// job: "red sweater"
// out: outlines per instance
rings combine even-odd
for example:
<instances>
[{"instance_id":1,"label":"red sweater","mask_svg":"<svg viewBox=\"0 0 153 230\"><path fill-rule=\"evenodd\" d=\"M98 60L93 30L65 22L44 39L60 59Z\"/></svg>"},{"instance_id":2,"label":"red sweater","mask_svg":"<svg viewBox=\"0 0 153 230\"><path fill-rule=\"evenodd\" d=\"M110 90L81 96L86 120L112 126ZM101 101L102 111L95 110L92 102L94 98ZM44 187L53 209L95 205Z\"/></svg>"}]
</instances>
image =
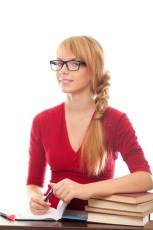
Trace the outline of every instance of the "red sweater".
<instances>
[{"instance_id":1,"label":"red sweater","mask_svg":"<svg viewBox=\"0 0 153 230\"><path fill-rule=\"evenodd\" d=\"M130 172L140 171L146 171L151 173L149 165L145 158L143 151L138 142L133 128L125 113L123 113L113 108L109 107L106 110L102 119L105 135L108 152L108 158L106 166L103 172L98 176L89 176L80 172L79 168L80 154L80 149L77 153L71 147L68 136L65 119L64 103L63 103L55 107L44 111L40 113L34 118L31 130L30 146L29 151L29 166L27 184L32 184L42 186L44 182L46 165L49 164L51 171L51 182L57 182L65 178L68 178L80 183L89 183L113 178L115 162L120 151L123 159L126 163ZM82 209L86 202L74 199L69 206L69 208L78 209ZM54 197L51 201L53 206L56 206Z\"/></svg>"}]
</instances>

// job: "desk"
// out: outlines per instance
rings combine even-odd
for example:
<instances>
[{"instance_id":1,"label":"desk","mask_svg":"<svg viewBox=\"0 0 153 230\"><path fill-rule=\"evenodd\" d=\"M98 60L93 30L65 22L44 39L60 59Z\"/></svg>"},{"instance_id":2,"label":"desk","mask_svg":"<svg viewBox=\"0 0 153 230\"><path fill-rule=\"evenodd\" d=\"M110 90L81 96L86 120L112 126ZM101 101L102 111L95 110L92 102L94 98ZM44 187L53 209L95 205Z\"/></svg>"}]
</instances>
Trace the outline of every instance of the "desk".
<instances>
[{"instance_id":1,"label":"desk","mask_svg":"<svg viewBox=\"0 0 153 230\"><path fill-rule=\"evenodd\" d=\"M100 230L98 229L107 230L144 230L142 229L149 230L153 230L153 221L151 221L144 226L146 227L136 227L116 225L112 225L100 224L90 223L78 221L64 220L56 222L46 221L18 221L10 222L1 217L0 218L0 230L89 230Z\"/></svg>"}]
</instances>

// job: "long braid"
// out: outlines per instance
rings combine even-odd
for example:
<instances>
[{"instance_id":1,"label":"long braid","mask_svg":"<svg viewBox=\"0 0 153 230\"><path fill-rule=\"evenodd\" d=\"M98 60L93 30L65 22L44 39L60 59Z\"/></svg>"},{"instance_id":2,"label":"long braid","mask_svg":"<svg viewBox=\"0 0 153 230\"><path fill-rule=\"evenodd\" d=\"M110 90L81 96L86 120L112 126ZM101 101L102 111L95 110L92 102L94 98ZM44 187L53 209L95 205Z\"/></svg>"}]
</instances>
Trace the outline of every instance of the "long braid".
<instances>
[{"instance_id":1,"label":"long braid","mask_svg":"<svg viewBox=\"0 0 153 230\"><path fill-rule=\"evenodd\" d=\"M86 164L86 169L89 175L97 175L104 169L106 160L107 158L107 152L105 144L105 139L104 135L102 122L101 120L104 113L107 108L108 104L109 94L109 90L110 82L109 84L110 76L108 72L107 72L102 76L102 80L98 82L95 92L95 102L96 108L93 119L91 121L84 139L82 147L81 162L81 166L82 170Z\"/></svg>"},{"instance_id":2,"label":"long braid","mask_svg":"<svg viewBox=\"0 0 153 230\"><path fill-rule=\"evenodd\" d=\"M102 77L100 81L98 83L97 87L95 91L96 95L95 100L96 109L94 118L97 119L101 119L108 105L109 94L109 90L110 82L109 84L110 76L108 72L106 72Z\"/></svg>"}]
</instances>

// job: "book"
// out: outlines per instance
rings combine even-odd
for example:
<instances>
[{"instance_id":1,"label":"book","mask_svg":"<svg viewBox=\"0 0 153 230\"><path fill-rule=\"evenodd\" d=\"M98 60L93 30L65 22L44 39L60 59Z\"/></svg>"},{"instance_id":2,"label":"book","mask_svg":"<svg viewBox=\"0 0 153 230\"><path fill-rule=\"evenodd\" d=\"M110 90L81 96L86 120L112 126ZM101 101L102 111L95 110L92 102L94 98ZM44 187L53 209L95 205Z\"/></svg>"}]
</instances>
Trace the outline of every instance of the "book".
<instances>
[{"instance_id":1,"label":"book","mask_svg":"<svg viewBox=\"0 0 153 230\"><path fill-rule=\"evenodd\" d=\"M92 212L88 212L88 216L87 220L88 222L92 222L108 224L121 225L138 226L143 226L150 221L150 216L148 215L142 217L130 216L125 216L112 214L100 213Z\"/></svg>"},{"instance_id":2,"label":"book","mask_svg":"<svg viewBox=\"0 0 153 230\"><path fill-rule=\"evenodd\" d=\"M110 224L123 225L140 226L144 226L150 219L150 215L153 211L153 193L145 192L147 193L135 193L117 194L106 197L99 197L91 198L88 200L88 204L85 208L86 212L87 210L88 216L87 221L101 223Z\"/></svg>"},{"instance_id":3,"label":"book","mask_svg":"<svg viewBox=\"0 0 153 230\"><path fill-rule=\"evenodd\" d=\"M29 209L22 210L20 213L18 210L12 209L2 209L0 213L0 216L6 217L6 218L13 215L15 216L14 220L45 220L56 221L62 218L64 212L66 208L67 204L60 200L58 204L56 209L54 208L50 208L47 213L40 215L35 215L31 213Z\"/></svg>"},{"instance_id":4,"label":"book","mask_svg":"<svg viewBox=\"0 0 153 230\"><path fill-rule=\"evenodd\" d=\"M139 193L130 193L116 194L104 197L93 197L96 199L100 199L110 201L120 202L123 203L134 204L143 203L148 201L153 200L153 193L149 192L143 192Z\"/></svg>"},{"instance_id":5,"label":"book","mask_svg":"<svg viewBox=\"0 0 153 230\"><path fill-rule=\"evenodd\" d=\"M153 209L153 200L142 203L135 204L129 203L129 204L127 203L115 202L116 201L101 200L92 198L88 200L88 206L91 207L99 208L104 209L110 209L122 211L135 212L143 212L141 213L148 211L146 210L150 210Z\"/></svg>"},{"instance_id":6,"label":"book","mask_svg":"<svg viewBox=\"0 0 153 230\"><path fill-rule=\"evenodd\" d=\"M87 212L86 211L78 210L65 210L64 214L63 215L62 219L67 219L74 220L83 221L87 221Z\"/></svg>"},{"instance_id":7,"label":"book","mask_svg":"<svg viewBox=\"0 0 153 230\"><path fill-rule=\"evenodd\" d=\"M104 213L109 214L113 214L127 216L132 216L141 217L151 214L153 212L153 208L146 210L148 211L142 212L131 212L124 210L126 211L121 211L112 209L108 209L98 208L93 207L85 206L85 210L88 212Z\"/></svg>"}]
</instances>

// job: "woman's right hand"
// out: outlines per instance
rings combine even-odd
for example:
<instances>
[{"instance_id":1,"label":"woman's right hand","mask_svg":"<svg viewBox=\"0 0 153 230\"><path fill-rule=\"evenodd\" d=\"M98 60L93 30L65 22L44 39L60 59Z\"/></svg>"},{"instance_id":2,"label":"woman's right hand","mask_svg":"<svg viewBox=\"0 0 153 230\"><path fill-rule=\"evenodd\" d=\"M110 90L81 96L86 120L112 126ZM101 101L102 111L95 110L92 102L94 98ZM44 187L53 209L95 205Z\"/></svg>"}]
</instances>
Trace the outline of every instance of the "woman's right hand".
<instances>
[{"instance_id":1,"label":"woman's right hand","mask_svg":"<svg viewBox=\"0 0 153 230\"><path fill-rule=\"evenodd\" d=\"M44 214L48 211L50 207L50 203L49 202L45 202L44 199L45 197L43 195L39 194L33 194L30 199L29 204L30 209L33 214L36 215L40 215Z\"/></svg>"}]
</instances>

